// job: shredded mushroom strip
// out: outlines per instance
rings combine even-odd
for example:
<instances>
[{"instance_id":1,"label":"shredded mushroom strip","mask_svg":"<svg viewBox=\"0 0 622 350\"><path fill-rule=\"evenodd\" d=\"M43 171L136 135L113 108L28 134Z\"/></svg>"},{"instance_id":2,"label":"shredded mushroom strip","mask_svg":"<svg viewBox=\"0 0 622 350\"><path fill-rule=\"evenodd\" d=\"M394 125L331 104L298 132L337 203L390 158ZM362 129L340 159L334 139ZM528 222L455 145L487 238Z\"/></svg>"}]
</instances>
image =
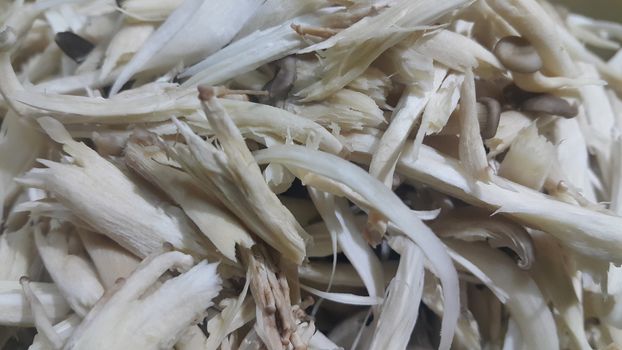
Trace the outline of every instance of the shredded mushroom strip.
<instances>
[{"instance_id":1,"label":"shredded mushroom strip","mask_svg":"<svg viewBox=\"0 0 622 350\"><path fill-rule=\"evenodd\" d=\"M41 350L118 349L176 350L495 349L616 349L622 344L622 42L622 6L610 0L607 19L589 17L597 3L587 5L584 13L554 0L121 0L0 0L0 348Z\"/></svg>"}]
</instances>

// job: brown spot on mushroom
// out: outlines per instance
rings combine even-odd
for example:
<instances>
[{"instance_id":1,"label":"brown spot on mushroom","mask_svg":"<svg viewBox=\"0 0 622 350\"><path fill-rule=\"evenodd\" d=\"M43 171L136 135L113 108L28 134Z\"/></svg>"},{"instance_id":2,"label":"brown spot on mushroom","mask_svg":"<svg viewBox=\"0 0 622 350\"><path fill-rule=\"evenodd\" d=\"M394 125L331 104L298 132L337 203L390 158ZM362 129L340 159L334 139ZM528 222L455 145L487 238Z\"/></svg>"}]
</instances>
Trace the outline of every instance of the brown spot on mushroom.
<instances>
[{"instance_id":1,"label":"brown spot on mushroom","mask_svg":"<svg viewBox=\"0 0 622 350\"><path fill-rule=\"evenodd\" d=\"M522 73L533 73L539 71L542 67L543 63L538 53L528 40L518 36L506 36L498 41L494 47L493 52L502 64L511 71Z\"/></svg>"},{"instance_id":2,"label":"brown spot on mushroom","mask_svg":"<svg viewBox=\"0 0 622 350\"><path fill-rule=\"evenodd\" d=\"M559 116L566 118L572 118L577 115L578 111L576 104L571 104L567 101L559 97L549 94L541 94L528 99L521 104L521 109L524 111L531 112L544 113Z\"/></svg>"},{"instance_id":3,"label":"brown spot on mushroom","mask_svg":"<svg viewBox=\"0 0 622 350\"><path fill-rule=\"evenodd\" d=\"M492 98L488 97L483 97L478 100L477 109L478 119L480 126L480 133L483 139L489 139L495 136L499 123L501 108L500 103L496 100Z\"/></svg>"}]
</instances>

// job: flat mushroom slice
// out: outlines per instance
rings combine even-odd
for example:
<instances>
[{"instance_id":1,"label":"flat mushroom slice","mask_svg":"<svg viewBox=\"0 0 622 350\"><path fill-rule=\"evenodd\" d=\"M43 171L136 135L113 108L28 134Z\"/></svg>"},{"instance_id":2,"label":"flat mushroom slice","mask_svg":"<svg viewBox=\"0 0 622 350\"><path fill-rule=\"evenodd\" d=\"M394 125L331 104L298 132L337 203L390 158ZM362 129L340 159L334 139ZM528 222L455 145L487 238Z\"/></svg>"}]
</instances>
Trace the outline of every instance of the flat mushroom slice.
<instances>
[{"instance_id":1,"label":"flat mushroom slice","mask_svg":"<svg viewBox=\"0 0 622 350\"><path fill-rule=\"evenodd\" d=\"M431 225L437 234L443 238L453 238L465 241L487 241L490 246L494 248L508 248L515 254L518 259L518 266L522 269L529 270L535 259L534 245L531 238L524 227L502 216L498 215L490 216L489 212L469 207L454 210Z\"/></svg>"},{"instance_id":2,"label":"flat mushroom slice","mask_svg":"<svg viewBox=\"0 0 622 350\"><path fill-rule=\"evenodd\" d=\"M106 235L137 256L144 257L159 249L164 242L171 242L176 248L205 257L209 252L203 244L203 238L197 233L183 213L177 208L158 201L148 189L140 186L112 163L102 157L83 143L75 141L59 122L49 117L37 119L41 126L53 140L63 145L63 149L74 160L70 164L41 160L47 168L33 168L19 179L20 183L54 193L57 200L68 208L91 228Z\"/></svg>"},{"instance_id":3,"label":"flat mushroom slice","mask_svg":"<svg viewBox=\"0 0 622 350\"><path fill-rule=\"evenodd\" d=\"M12 281L4 280L0 282L0 302L2 306L2 313L0 313L0 325L5 326L30 327L36 324L36 318L40 315L44 315L53 322L61 321L71 310L55 284L51 283L33 282L29 283L29 287L39 301L39 305L35 305L34 310L31 306L30 297L25 294L21 283L17 281ZM27 278L21 281L26 282Z\"/></svg>"},{"instance_id":4,"label":"flat mushroom slice","mask_svg":"<svg viewBox=\"0 0 622 350\"><path fill-rule=\"evenodd\" d=\"M72 239L76 241L77 237L67 230L61 227L57 229L51 229L44 235L42 225L38 225L34 228L36 245L44 265L52 279L58 286L61 293L71 307L79 316L84 317L92 306L97 302L104 292L104 288L100 283L95 271L85 256L71 252Z\"/></svg>"},{"instance_id":5,"label":"flat mushroom slice","mask_svg":"<svg viewBox=\"0 0 622 350\"><path fill-rule=\"evenodd\" d=\"M117 279L127 277L133 272L140 262L140 259L104 235L79 228L78 233L86 251L91 259L101 281L106 290L113 287Z\"/></svg>"},{"instance_id":6,"label":"flat mushroom slice","mask_svg":"<svg viewBox=\"0 0 622 350\"><path fill-rule=\"evenodd\" d=\"M212 305L212 299L220 294L222 280L217 271L217 263L209 264L205 260L195 265L192 257L177 251L168 251L161 254L154 254L144 259L135 271L126 279L120 278L114 287L108 290L86 316L65 344L66 349L170 349L183 334L186 329L204 316L206 309ZM171 268L183 272L172 278L163 277Z\"/></svg>"}]
</instances>

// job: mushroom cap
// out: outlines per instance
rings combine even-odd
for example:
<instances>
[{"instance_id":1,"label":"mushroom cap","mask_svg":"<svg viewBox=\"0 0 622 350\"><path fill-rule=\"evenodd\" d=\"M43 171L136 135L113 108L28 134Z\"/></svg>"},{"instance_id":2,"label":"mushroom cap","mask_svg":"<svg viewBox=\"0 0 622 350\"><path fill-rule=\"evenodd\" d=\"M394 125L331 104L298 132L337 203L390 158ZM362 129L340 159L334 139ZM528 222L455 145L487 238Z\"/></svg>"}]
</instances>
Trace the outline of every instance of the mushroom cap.
<instances>
[{"instance_id":1,"label":"mushroom cap","mask_svg":"<svg viewBox=\"0 0 622 350\"><path fill-rule=\"evenodd\" d=\"M478 100L477 110L478 115L478 119L480 126L480 133L483 139L489 139L495 136L498 128L501 111L501 107L499 102L495 99L488 97L483 97Z\"/></svg>"},{"instance_id":2,"label":"mushroom cap","mask_svg":"<svg viewBox=\"0 0 622 350\"><path fill-rule=\"evenodd\" d=\"M81 63L85 60L88 55L94 48L94 44L82 37L74 33L69 31L59 32L56 34L54 39L59 48L69 57L77 63Z\"/></svg>"},{"instance_id":3,"label":"mushroom cap","mask_svg":"<svg viewBox=\"0 0 622 350\"><path fill-rule=\"evenodd\" d=\"M498 41L492 51L502 64L510 71L522 73L533 73L538 71L542 68L543 64L542 60L538 53L528 40L518 36L506 36Z\"/></svg>"},{"instance_id":4,"label":"mushroom cap","mask_svg":"<svg viewBox=\"0 0 622 350\"><path fill-rule=\"evenodd\" d=\"M542 94L528 99L522 103L521 108L523 111L544 113L560 116L566 118L574 118L578 113L578 109L575 104L571 104L564 99L550 94Z\"/></svg>"}]
</instances>

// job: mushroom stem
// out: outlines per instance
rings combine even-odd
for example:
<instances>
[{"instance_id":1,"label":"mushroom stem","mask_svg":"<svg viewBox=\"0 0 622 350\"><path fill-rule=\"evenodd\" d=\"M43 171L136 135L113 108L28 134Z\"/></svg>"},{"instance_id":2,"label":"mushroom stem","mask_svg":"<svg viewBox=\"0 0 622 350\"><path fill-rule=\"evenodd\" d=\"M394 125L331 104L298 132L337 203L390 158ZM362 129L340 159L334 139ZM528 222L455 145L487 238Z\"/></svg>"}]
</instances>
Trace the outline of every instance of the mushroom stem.
<instances>
[{"instance_id":1,"label":"mushroom stem","mask_svg":"<svg viewBox=\"0 0 622 350\"><path fill-rule=\"evenodd\" d=\"M549 77L544 75L540 72L530 73L526 73L512 72L512 74L515 84L523 90L538 93L553 92L563 90L570 90L588 85L594 85L601 86L606 84L606 82L597 78L583 77L570 78L562 77Z\"/></svg>"},{"instance_id":2,"label":"mushroom stem","mask_svg":"<svg viewBox=\"0 0 622 350\"><path fill-rule=\"evenodd\" d=\"M533 0L489 0L488 4L534 46L542 59L544 72L552 76L560 76L573 77L577 75L577 70L575 65L565 47L556 28L555 21L551 18L537 1Z\"/></svg>"},{"instance_id":3,"label":"mushroom stem","mask_svg":"<svg viewBox=\"0 0 622 350\"><path fill-rule=\"evenodd\" d=\"M30 285L31 280L27 276L23 276L18 280L22 287L25 298L29 302L35 322L36 329L53 345L55 349L59 349L63 346L64 342L53 328L52 322L47 314L43 305L32 289Z\"/></svg>"},{"instance_id":4,"label":"mushroom stem","mask_svg":"<svg viewBox=\"0 0 622 350\"><path fill-rule=\"evenodd\" d=\"M328 38L333 36L339 32L339 31L331 28L323 27L310 26L297 24L292 24L291 27L298 35L305 36L309 35L318 37L323 38Z\"/></svg>"}]
</instances>

